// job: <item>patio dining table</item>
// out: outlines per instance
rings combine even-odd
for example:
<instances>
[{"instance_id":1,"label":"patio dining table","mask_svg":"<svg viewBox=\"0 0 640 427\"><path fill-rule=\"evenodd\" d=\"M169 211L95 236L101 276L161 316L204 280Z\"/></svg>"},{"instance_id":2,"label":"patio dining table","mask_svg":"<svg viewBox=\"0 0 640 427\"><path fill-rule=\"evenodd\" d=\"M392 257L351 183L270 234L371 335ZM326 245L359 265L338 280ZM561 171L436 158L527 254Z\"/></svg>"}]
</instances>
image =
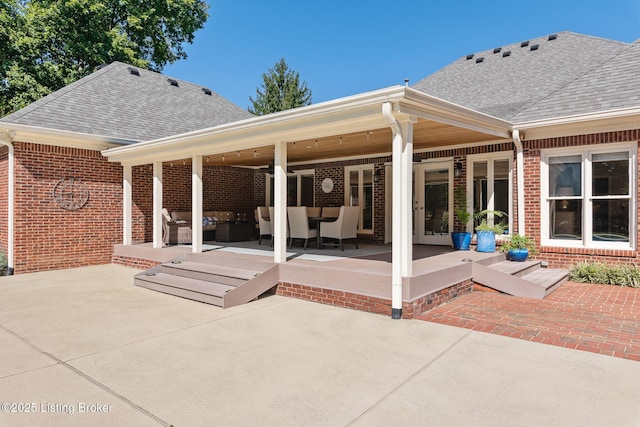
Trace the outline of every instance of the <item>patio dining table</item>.
<instances>
[{"instance_id":1,"label":"patio dining table","mask_svg":"<svg viewBox=\"0 0 640 427\"><path fill-rule=\"evenodd\" d=\"M337 220L337 217L325 217L322 216L318 217L309 217L308 219L310 223L314 222L316 224L317 234L317 248L320 249L322 248L321 244L320 227L321 223L324 222L333 222Z\"/></svg>"}]
</instances>

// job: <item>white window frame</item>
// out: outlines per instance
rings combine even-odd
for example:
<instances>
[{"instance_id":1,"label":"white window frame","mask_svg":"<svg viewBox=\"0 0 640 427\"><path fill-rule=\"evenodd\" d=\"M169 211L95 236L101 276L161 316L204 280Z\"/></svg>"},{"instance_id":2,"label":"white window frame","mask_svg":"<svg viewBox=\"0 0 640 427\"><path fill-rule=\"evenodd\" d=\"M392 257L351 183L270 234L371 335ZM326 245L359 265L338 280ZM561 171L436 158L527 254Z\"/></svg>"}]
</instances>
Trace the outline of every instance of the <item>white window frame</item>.
<instances>
[{"instance_id":1,"label":"white window frame","mask_svg":"<svg viewBox=\"0 0 640 427\"><path fill-rule=\"evenodd\" d=\"M625 250L635 250L637 238L637 142L624 142L576 147L556 148L541 150L540 181L541 188L540 194L541 242L542 246L559 247L568 247ZM627 151L629 155L629 242L620 242L594 241L592 230L592 206L593 200L603 200L602 196L592 197L592 175L591 160L594 154L602 154ZM550 239L550 228L551 224L549 208L549 158L553 157L572 156L581 156L582 172L582 218L582 240L576 240ZM620 199L619 195L611 198Z\"/></svg>"},{"instance_id":2,"label":"white window frame","mask_svg":"<svg viewBox=\"0 0 640 427\"><path fill-rule=\"evenodd\" d=\"M345 166L344 171L344 203L346 206L350 206L350 173L354 171L358 171L358 187L359 185L358 194L358 201L364 200L363 172L366 170L371 171L372 175L372 198L371 202L372 216L372 229L363 229L363 216L364 214L363 205L359 202L360 209L360 213L358 225L358 234L374 234L375 224L375 189L376 183L374 182L375 170L375 164L367 164L365 165Z\"/></svg>"},{"instance_id":3,"label":"white window frame","mask_svg":"<svg viewBox=\"0 0 640 427\"><path fill-rule=\"evenodd\" d=\"M296 202L296 206L300 206L301 200L301 196L302 186L301 184L303 176L313 176L314 181L313 190L313 204L315 207L315 169L307 169L303 170L297 170L293 172L287 173L287 179L293 176L297 177L297 187ZM269 206L272 198L271 191L271 182L275 176L272 174L266 174L265 204Z\"/></svg>"},{"instance_id":4,"label":"white window frame","mask_svg":"<svg viewBox=\"0 0 640 427\"><path fill-rule=\"evenodd\" d=\"M467 156L467 174L466 187L467 199L471 201L470 206L473 207L473 189L474 163L487 161L487 209L494 210L494 200L493 195L495 186L494 184L494 162L497 160L505 160L509 162L508 183L508 215L509 220L508 225L509 234L512 234L514 213L513 206L513 169L514 157L512 151L504 151L500 152L477 154ZM492 183L491 187L488 183Z\"/></svg>"}]
</instances>

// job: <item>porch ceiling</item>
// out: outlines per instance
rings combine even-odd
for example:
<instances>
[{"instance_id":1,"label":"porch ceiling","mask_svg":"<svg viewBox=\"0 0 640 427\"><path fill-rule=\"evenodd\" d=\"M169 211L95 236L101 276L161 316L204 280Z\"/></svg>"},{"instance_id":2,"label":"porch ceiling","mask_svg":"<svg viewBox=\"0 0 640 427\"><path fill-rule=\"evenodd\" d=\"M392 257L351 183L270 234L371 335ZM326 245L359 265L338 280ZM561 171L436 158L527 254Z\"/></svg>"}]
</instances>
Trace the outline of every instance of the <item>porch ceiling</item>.
<instances>
[{"instance_id":1,"label":"porch ceiling","mask_svg":"<svg viewBox=\"0 0 640 427\"><path fill-rule=\"evenodd\" d=\"M193 156L203 156L204 164L256 167L268 165L273 160L276 143L287 143L288 163L320 161L330 159L366 156L389 155L392 150L392 137L391 126L402 120L410 120L414 122L413 138L414 150L419 150L465 144L507 140L510 136L511 124L507 122L430 96L410 88L397 86L363 94L240 121L158 140L139 143L124 147L107 150L102 153L110 160L132 165L156 162L189 162Z\"/></svg>"},{"instance_id":2,"label":"porch ceiling","mask_svg":"<svg viewBox=\"0 0 640 427\"><path fill-rule=\"evenodd\" d=\"M288 143L288 162L295 163L307 163L339 158L384 155L390 155L392 148L392 133L390 128L380 128L367 131L336 135L314 139L307 139ZM419 119L414 125L414 150L422 150L464 144L507 140L496 136L424 119ZM212 154L203 153L203 160L206 165L219 165L249 167L260 167L269 165L274 160L274 145L238 150ZM175 159L186 164L191 164L191 158Z\"/></svg>"}]
</instances>

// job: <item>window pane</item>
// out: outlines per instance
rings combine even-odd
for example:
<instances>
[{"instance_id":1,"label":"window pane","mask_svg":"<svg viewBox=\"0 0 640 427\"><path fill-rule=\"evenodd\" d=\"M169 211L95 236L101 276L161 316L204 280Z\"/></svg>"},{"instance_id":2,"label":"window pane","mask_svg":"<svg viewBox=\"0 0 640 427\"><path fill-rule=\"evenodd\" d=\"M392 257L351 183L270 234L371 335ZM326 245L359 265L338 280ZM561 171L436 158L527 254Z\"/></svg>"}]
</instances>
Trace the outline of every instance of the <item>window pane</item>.
<instances>
[{"instance_id":1,"label":"window pane","mask_svg":"<svg viewBox=\"0 0 640 427\"><path fill-rule=\"evenodd\" d=\"M629 242L629 201L626 199L622 200L593 200L593 241L610 241Z\"/></svg>"},{"instance_id":2,"label":"window pane","mask_svg":"<svg viewBox=\"0 0 640 427\"><path fill-rule=\"evenodd\" d=\"M305 206L314 207L314 175L302 175L301 178L301 201L300 206Z\"/></svg>"},{"instance_id":3,"label":"window pane","mask_svg":"<svg viewBox=\"0 0 640 427\"><path fill-rule=\"evenodd\" d=\"M582 237L582 226L581 222L582 214L582 200L570 199L563 200L550 200L549 205L550 225L550 239L561 239L580 240Z\"/></svg>"},{"instance_id":4,"label":"window pane","mask_svg":"<svg viewBox=\"0 0 640 427\"><path fill-rule=\"evenodd\" d=\"M592 185L592 191L594 196L620 195L629 195L629 166L628 153L613 153L609 154L594 155L592 159L592 174L593 178ZM620 158L622 154L625 158Z\"/></svg>"},{"instance_id":5,"label":"window pane","mask_svg":"<svg viewBox=\"0 0 640 427\"><path fill-rule=\"evenodd\" d=\"M359 206L358 196L359 190L359 173L356 169L355 171L350 171L349 176L349 187L350 185L349 194L349 206Z\"/></svg>"},{"instance_id":6,"label":"window pane","mask_svg":"<svg viewBox=\"0 0 640 427\"><path fill-rule=\"evenodd\" d=\"M494 163L494 210L498 210L503 212L507 215L495 220L506 225L505 228L505 234L509 232L508 228L509 220L509 160L496 160Z\"/></svg>"},{"instance_id":7,"label":"window pane","mask_svg":"<svg viewBox=\"0 0 640 427\"><path fill-rule=\"evenodd\" d=\"M362 229L373 229L373 170L363 170L363 195L362 214L363 212L362 221Z\"/></svg>"},{"instance_id":8,"label":"window pane","mask_svg":"<svg viewBox=\"0 0 640 427\"><path fill-rule=\"evenodd\" d=\"M449 231L449 225L448 202L449 198L448 189L449 191L448 169L427 171L425 177L424 192L425 210L425 222L424 231L425 235L432 235L447 234Z\"/></svg>"},{"instance_id":9,"label":"window pane","mask_svg":"<svg viewBox=\"0 0 640 427\"><path fill-rule=\"evenodd\" d=\"M487 209L487 187L488 167L486 161L479 161L477 162L473 162L473 212L479 212Z\"/></svg>"},{"instance_id":10,"label":"window pane","mask_svg":"<svg viewBox=\"0 0 640 427\"><path fill-rule=\"evenodd\" d=\"M297 176L291 176L287 178L287 206L298 206L297 193Z\"/></svg>"},{"instance_id":11,"label":"window pane","mask_svg":"<svg viewBox=\"0 0 640 427\"><path fill-rule=\"evenodd\" d=\"M567 196L582 196L581 169L581 156L563 156L561 157L553 157L549 159L549 195L552 197Z\"/></svg>"}]
</instances>

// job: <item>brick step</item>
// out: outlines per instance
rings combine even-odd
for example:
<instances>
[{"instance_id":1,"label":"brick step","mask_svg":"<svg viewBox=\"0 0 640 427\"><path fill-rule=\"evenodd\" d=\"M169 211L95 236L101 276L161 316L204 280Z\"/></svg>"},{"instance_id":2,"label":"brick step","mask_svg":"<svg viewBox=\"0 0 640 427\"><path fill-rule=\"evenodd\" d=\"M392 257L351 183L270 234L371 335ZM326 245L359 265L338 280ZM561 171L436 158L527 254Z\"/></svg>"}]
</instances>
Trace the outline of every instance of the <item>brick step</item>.
<instances>
[{"instance_id":1,"label":"brick step","mask_svg":"<svg viewBox=\"0 0 640 427\"><path fill-rule=\"evenodd\" d=\"M239 286L261 274L256 271L213 264L208 264L185 260L176 260L171 262L163 264L160 270L164 273L176 276L209 282L218 283L233 286Z\"/></svg>"}]
</instances>

